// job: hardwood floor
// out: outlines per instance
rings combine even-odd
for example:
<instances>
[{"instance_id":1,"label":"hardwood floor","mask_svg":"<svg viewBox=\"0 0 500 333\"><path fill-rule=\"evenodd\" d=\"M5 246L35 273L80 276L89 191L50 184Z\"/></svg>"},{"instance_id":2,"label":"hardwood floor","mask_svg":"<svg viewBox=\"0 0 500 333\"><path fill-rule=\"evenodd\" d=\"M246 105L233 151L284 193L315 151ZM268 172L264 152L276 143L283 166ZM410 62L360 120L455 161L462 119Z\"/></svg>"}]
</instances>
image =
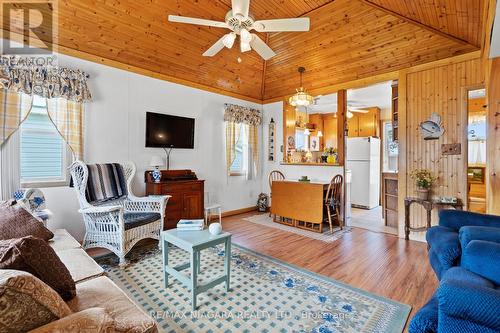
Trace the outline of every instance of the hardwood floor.
<instances>
[{"instance_id":1,"label":"hardwood floor","mask_svg":"<svg viewBox=\"0 0 500 333\"><path fill-rule=\"evenodd\" d=\"M413 241L406 241L393 235L374 232L359 228L355 228L338 240L332 243L326 243L269 227L265 227L244 221L243 218L255 215L257 211L222 218L224 230L232 233L232 242L247 248L323 275L356 287L412 306L409 319L424 305L437 288L438 282L430 266L427 255L427 247L425 243ZM88 254L96 256L110 252L103 249L90 249Z\"/></svg>"},{"instance_id":2,"label":"hardwood floor","mask_svg":"<svg viewBox=\"0 0 500 333\"><path fill-rule=\"evenodd\" d=\"M412 306L410 318L424 305L437 288L438 282L430 266L427 255L427 247L425 243L404 240L392 235L355 228L340 239L332 243L324 243L295 234L246 222L243 218L257 214L251 212L234 216L223 218L223 229L233 234L232 242L252 250L329 277L356 287Z\"/></svg>"}]
</instances>

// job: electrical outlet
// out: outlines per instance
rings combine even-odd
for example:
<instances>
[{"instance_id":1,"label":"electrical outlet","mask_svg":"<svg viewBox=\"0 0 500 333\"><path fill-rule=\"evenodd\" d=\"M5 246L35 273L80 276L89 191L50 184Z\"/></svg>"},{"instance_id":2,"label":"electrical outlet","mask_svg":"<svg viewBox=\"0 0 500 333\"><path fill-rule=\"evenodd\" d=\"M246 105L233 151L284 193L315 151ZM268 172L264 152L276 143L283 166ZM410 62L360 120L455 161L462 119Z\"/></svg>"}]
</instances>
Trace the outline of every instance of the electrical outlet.
<instances>
[{"instance_id":1,"label":"electrical outlet","mask_svg":"<svg viewBox=\"0 0 500 333\"><path fill-rule=\"evenodd\" d=\"M459 143L455 143L451 144L442 144L441 148L442 154L443 155L461 155L461 144Z\"/></svg>"}]
</instances>

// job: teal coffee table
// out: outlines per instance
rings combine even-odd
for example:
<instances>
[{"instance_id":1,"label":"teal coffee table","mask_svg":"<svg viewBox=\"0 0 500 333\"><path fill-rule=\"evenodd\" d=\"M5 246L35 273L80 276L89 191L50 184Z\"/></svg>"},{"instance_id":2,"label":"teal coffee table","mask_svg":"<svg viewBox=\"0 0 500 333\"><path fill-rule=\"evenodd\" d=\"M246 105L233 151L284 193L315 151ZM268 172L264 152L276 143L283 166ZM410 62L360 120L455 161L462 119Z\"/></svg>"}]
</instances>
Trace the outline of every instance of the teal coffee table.
<instances>
[{"instance_id":1,"label":"teal coffee table","mask_svg":"<svg viewBox=\"0 0 500 333\"><path fill-rule=\"evenodd\" d=\"M198 231L180 231L176 229L161 232L161 240L163 256L164 278L164 287L168 288L168 278L170 274L191 290L192 306L192 311L196 310L196 298L198 294L202 293L219 284L225 282L227 291L229 291L230 285L231 236L231 234L226 232L216 235L210 234L208 230ZM200 272L200 251L223 243L225 244L225 252L224 275L215 278L204 284L198 284L198 275ZM176 266L169 265L168 260L168 250L169 244L174 245L188 252L190 256L190 262ZM186 268L190 268L191 274L191 278L182 273Z\"/></svg>"}]
</instances>

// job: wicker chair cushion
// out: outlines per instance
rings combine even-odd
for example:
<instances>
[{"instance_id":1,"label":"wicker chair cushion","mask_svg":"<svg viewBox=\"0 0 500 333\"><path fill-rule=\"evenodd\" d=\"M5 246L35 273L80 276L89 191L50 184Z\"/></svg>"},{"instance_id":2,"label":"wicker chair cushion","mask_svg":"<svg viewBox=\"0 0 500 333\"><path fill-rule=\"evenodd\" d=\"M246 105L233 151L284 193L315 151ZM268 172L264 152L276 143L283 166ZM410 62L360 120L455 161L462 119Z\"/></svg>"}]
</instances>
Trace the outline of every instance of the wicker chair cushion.
<instances>
[{"instance_id":1,"label":"wicker chair cushion","mask_svg":"<svg viewBox=\"0 0 500 333\"><path fill-rule=\"evenodd\" d=\"M158 213L132 213L128 212L130 213L124 213L125 230L126 229L127 230L154 222L160 219L161 219L161 215Z\"/></svg>"},{"instance_id":2,"label":"wicker chair cushion","mask_svg":"<svg viewBox=\"0 0 500 333\"><path fill-rule=\"evenodd\" d=\"M119 163L109 163L107 164L97 164L87 165L88 171L88 178L86 190L86 199L91 204L98 204L127 197L128 193L123 168Z\"/></svg>"}]
</instances>

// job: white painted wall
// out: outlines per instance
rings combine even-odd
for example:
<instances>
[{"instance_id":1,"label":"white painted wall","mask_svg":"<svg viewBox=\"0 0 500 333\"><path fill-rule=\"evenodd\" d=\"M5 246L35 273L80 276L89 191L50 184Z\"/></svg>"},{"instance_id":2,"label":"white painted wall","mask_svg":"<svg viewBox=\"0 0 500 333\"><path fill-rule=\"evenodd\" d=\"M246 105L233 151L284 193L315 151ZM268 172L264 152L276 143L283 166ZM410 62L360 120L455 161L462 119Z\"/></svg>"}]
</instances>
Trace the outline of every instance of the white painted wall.
<instances>
[{"instance_id":1,"label":"white painted wall","mask_svg":"<svg viewBox=\"0 0 500 333\"><path fill-rule=\"evenodd\" d=\"M287 179L298 179L302 176L307 176L313 181L329 181L337 174L343 174L343 168L338 166L311 166L289 165L281 165L280 162L283 161L283 153L281 150L281 146L283 143L283 102L275 102L277 103L265 104L263 107L263 145L261 150L264 152L264 163L262 177L262 186L263 192L270 193L268 179L269 172L273 170L281 170ZM272 117L276 124L276 156L275 161L271 162L267 161L268 127Z\"/></svg>"},{"instance_id":2,"label":"white painted wall","mask_svg":"<svg viewBox=\"0 0 500 333\"><path fill-rule=\"evenodd\" d=\"M252 180L247 180L242 177L226 178L225 165L223 107L226 102L262 109L260 105L229 97L155 79L87 61L58 54L59 65L83 70L90 75L89 83L94 100L86 106L85 160L90 163L121 161L133 161L138 169L133 186L136 195L143 195L145 191L143 179L145 170L151 168L148 164L152 156L165 154L162 149L145 148L145 115L147 111L192 117L196 119L195 150L173 150L171 157L171 169L191 169L196 172L199 178L205 180L205 189L222 204L224 212L256 205L257 195L261 192L262 177ZM54 215L49 224L50 229L65 228L80 241L85 233L82 217L77 211L79 207L73 188L43 188L47 201L47 205Z\"/></svg>"}]
</instances>

